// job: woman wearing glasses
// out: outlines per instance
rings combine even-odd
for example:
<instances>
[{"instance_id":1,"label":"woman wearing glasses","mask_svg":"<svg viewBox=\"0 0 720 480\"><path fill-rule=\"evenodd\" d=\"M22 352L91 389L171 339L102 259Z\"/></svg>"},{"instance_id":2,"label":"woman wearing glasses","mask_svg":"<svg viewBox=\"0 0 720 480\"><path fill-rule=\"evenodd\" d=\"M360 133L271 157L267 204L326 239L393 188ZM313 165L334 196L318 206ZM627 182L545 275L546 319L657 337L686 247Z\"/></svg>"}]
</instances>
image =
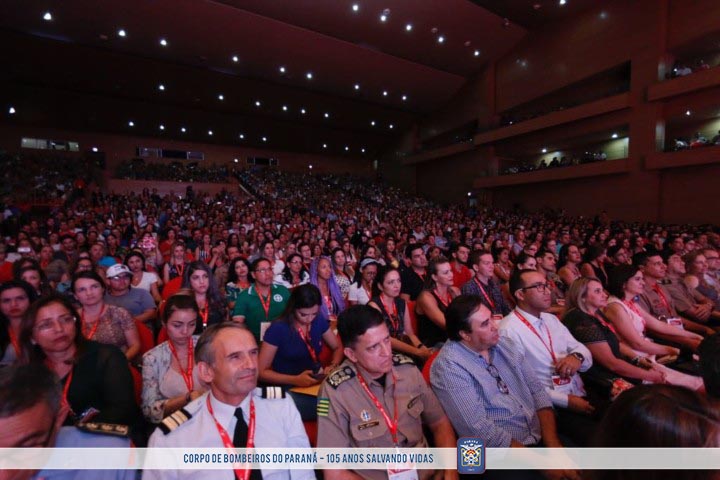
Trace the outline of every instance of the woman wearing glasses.
<instances>
[{"instance_id":1,"label":"woman wearing glasses","mask_svg":"<svg viewBox=\"0 0 720 480\"><path fill-rule=\"evenodd\" d=\"M31 305L21 325L20 341L26 358L31 362L43 363L57 375L62 385L62 402L72 410L65 424L71 424L81 420L130 425L137 421L139 413L134 397L133 382L126 358L117 347L88 340L80 333L80 317L66 298L56 295L50 295L40 299Z\"/></svg>"},{"instance_id":2,"label":"woman wearing glasses","mask_svg":"<svg viewBox=\"0 0 720 480\"><path fill-rule=\"evenodd\" d=\"M302 256L297 253L292 253L287 256L283 272L275 277L274 282L275 284L283 286L291 290L310 281L310 277L303 263Z\"/></svg>"}]
</instances>

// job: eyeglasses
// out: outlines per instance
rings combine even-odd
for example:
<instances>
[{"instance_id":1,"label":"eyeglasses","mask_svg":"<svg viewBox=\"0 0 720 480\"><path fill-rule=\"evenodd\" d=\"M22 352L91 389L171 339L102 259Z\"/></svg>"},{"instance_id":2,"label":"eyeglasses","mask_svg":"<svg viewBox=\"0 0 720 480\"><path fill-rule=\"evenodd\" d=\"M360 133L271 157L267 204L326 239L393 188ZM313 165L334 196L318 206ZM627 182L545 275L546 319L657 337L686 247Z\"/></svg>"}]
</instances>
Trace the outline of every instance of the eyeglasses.
<instances>
[{"instance_id":1,"label":"eyeglasses","mask_svg":"<svg viewBox=\"0 0 720 480\"><path fill-rule=\"evenodd\" d=\"M509 389L506 383L502 379L499 374L498 368L493 365L489 365L487 368L488 373L496 380L498 390L505 395L509 394Z\"/></svg>"},{"instance_id":2,"label":"eyeglasses","mask_svg":"<svg viewBox=\"0 0 720 480\"><path fill-rule=\"evenodd\" d=\"M541 293L552 290L551 289L551 287L550 283L539 283L520 288L520 290L524 290L523 291L531 289L535 289L539 292Z\"/></svg>"},{"instance_id":3,"label":"eyeglasses","mask_svg":"<svg viewBox=\"0 0 720 480\"><path fill-rule=\"evenodd\" d=\"M50 319L44 320L36 324L34 327L37 331L44 332L48 331L52 329L59 323L61 327L67 325L74 323L76 320L74 316L69 314L58 318L59 319Z\"/></svg>"},{"instance_id":4,"label":"eyeglasses","mask_svg":"<svg viewBox=\"0 0 720 480\"><path fill-rule=\"evenodd\" d=\"M261 269L257 269L256 268L255 273L268 273L274 271L270 268L262 268Z\"/></svg>"}]
</instances>

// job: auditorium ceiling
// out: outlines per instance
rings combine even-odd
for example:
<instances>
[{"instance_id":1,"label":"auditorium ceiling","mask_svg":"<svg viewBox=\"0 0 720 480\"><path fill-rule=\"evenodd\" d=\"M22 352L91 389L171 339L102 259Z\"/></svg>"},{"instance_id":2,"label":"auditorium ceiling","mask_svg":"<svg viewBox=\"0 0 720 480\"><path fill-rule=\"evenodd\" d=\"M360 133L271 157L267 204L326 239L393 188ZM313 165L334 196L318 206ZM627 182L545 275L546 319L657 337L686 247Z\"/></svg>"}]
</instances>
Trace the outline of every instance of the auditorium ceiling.
<instances>
[{"instance_id":1,"label":"auditorium ceiling","mask_svg":"<svg viewBox=\"0 0 720 480\"><path fill-rule=\"evenodd\" d=\"M472 75L513 48L532 29L597 1L568 0L568 4L519 0L91 0L5 0L0 3L0 102L3 122L178 139L290 151L369 157L382 150L419 118L443 107ZM7 115L8 105L15 107L15 115Z\"/></svg>"}]
</instances>

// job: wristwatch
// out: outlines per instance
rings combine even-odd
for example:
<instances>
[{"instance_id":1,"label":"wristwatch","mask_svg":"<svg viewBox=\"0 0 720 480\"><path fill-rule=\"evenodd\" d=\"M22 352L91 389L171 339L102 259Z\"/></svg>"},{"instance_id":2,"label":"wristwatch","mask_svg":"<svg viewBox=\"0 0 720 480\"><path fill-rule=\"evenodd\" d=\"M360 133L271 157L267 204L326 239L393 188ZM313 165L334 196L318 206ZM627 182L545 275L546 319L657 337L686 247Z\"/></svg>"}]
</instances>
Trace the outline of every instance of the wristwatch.
<instances>
[{"instance_id":1,"label":"wristwatch","mask_svg":"<svg viewBox=\"0 0 720 480\"><path fill-rule=\"evenodd\" d=\"M576 357L581 363L584 362L585 357L581 354L577 352L571 352L570 355Z\"/></svg>"}]
</instances>

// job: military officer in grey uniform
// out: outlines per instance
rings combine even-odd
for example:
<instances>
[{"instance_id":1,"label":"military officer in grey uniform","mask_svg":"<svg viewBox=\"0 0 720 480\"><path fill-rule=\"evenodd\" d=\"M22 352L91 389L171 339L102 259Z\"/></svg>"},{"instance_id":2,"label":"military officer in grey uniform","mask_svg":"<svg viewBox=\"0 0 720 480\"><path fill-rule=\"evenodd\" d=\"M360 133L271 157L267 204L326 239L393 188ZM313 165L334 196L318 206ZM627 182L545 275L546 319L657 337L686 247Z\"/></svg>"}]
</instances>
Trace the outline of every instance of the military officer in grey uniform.
<instances>
[{"instance_id":1,"label":"military officer in grey uniform","mask_svg":"<svg viewBox=\"0 0 720 480\"><path fill-rule=\"evenodd\" d=\"M310 448L309 441L297 409L291 398L285 398L279 387L256 388L258 375L257 363L258 347L253 335L244 325L232 322L213 325L205 330L197 342L195 355L201 380L210 386L210 391L165 419L151 436L148 447L184 448ZM196 479L234 479L236 475L230 464L227 470L157 470L145 469L143 480ZM264 468L247 472L247 479L307 480L316 478L312 470L282 470Z\"/></svg>"},{"instance_id":2,"label":"military officer in grey uniform","mask_svg":"<svg viewBox=\"0 0 720 480\"><path fill-rule=\"evenodd\" d=\"M433 432L436 447L456 448L456 438L451 425L436 397L424 380L420 372L409 357L392 353L389 330L380 313L371 307L358 305L349 308L339 316L338 328L347 358L323 383L318 399L318 448L391 448L396 446L404 448L421 448L430 446L423 434L423 423ZM376 470L325 470L327 480L354 478L387 479L389 472ZM417 472L417 478L428 478L435 473L448 479L457 477L457 471L436 472L424 470Z\"/></svg>"}]
</instances>

